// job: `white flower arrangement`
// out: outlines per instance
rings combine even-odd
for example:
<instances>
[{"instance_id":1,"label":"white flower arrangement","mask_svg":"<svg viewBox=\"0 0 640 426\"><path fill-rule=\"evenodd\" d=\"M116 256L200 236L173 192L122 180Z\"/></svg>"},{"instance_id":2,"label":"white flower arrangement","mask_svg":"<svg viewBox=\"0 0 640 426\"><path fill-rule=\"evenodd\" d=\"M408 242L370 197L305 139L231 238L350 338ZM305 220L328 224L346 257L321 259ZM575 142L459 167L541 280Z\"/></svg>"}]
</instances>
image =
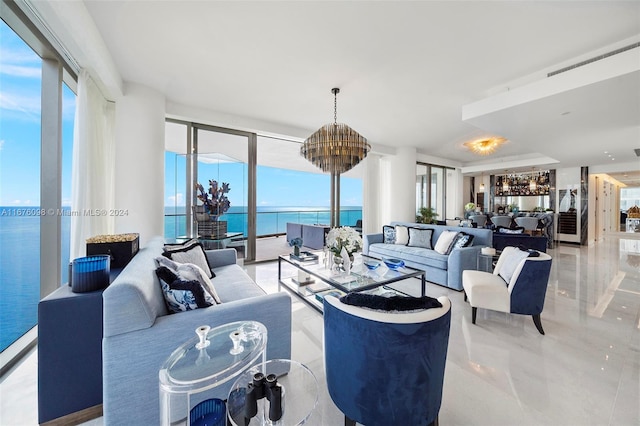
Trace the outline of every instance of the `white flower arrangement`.
<instances>
[{"instance_id":1,"label":"white flower arrangement","mask_svg":"<svg viewBox=\"0 0 640 426\"><path fill-rule=\"evenodd\" d=\"M345 227L333 228L328 232L326 239L326 244L330 251L336 255L340 255L343 247L345 248L349 255L351 255L361 249L363 245L363 242L361 237L356 230L350 227L344 226Z\"/></svg>"}]
</instances>

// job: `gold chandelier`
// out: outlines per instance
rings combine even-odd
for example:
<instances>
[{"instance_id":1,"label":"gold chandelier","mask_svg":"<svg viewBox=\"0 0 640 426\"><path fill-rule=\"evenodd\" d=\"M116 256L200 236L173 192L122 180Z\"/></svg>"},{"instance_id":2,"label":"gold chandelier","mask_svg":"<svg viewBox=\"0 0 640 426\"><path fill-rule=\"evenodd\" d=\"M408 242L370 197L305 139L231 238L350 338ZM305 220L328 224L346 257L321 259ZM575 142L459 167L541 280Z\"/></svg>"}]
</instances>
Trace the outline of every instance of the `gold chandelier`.
<instances>
[{"instance_id":1,"label":"gold chandelier","mask_svg":"<svg viewBox=\"0 0 640 426\"><path fill-rule=\"evenodd\" d=\"M301 155L325 172L336 173L344 173L351 169L365 158L372 147L363 136L345 124L337 123L337 94L340 90L336 87L331 90L334 95L334 123L325 125L318 130L306 139L301 147Z\"/></svg>"},{"instance_id":2,"label":"gold chandelier","mask_svg":"<svg viewBox=\"0 0 640 426\"><path fill-rule=\"evenodd\" d=\"M331 176L331 227L339 227L340 185L340 174L349 171L366 157L371 148L366 138L345 124L337 123L337 95L340 91L338 87L331 90L334 95L334 122L323 126L304 141L300 150L301 155L324 172L329 172Z\"/></svg>"},{"instance_id":3,"label":"gold chandelier","mask_svg":"<svg viewBox=\"0 0 640 426\"><path fill-rule=\"evenodd\" d=\"M499 146L506 142L506 139L501 137L492 137L488 138L484 138L478 139L472 141L466 142L462 144L473 152L480 155L489 155L493 153Z\"/></svg>"}]
</instances>

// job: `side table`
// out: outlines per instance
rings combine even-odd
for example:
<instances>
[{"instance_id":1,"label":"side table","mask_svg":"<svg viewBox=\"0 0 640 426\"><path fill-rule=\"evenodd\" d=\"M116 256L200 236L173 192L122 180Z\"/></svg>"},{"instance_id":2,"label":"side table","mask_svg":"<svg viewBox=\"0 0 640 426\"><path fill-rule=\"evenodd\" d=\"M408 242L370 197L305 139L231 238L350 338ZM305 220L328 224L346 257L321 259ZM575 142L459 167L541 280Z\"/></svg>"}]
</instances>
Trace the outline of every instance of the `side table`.
<instances>
[{"instance_id":1,"label":"side table","mask_svg":"<svg viewBox=\"0 0 640 426\"><path fill-rule=\"evenodd\" d=\"M478 253L477 260L477 270L492 273L494 268L494 263L499 257L501 253L497 252L493 255Z\"/></svg>"},{"instance_id":2,"label":"side table","mask_svg":"<svg viewBox=\"0 0 640 426\"><path fill-rule=\"evenodd\" d=\"M160 424L166 426L178 424L190 425L190 411L199 403L213 396L208 391L221 385L240 375L243 371L261 359L263 364L266 360L267 328L257 321L239 321L213 328L202 334L205 346L201 346L199 337L195 337L178 347L168 358L159 370ZM222 396L226 396L226 390Z\"/></svg>"},{"instance_id":3,"label":"side table","mask_svg":"<svg viewBox=\"0 0 640 426\"><path fill-rule=\"evenodd\" d=\"M242 373L235 382L229 394L227 409L229 424L236 426L281 425L292 426L305 424L317 406L318 400L318 384L315 375L304 365L295 361L278 359L254 366ZM246 417L248 403L251 404L253 398L247 398L249 385L258 373L262 373L269 381L269 375L276 376L277 385L281 387L281 404L276 408L281 408L281 418L272 420L269 417L270 409L275 408L277 403L273 397L269 401L266 396L256 401L256 415L250 418Z\"/></svg>"}]
</instances>

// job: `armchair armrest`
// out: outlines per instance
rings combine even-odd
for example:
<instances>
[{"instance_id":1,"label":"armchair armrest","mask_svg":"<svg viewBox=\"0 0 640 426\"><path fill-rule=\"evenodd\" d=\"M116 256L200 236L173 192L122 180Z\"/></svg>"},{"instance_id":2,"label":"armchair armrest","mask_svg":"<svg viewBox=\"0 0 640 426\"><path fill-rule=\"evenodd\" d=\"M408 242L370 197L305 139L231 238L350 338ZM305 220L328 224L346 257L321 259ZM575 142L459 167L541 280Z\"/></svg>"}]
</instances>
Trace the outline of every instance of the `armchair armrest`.
<instances>
[{"instance_id":1,"label":"armchair armrest","mask_svg":"<svg viewBox=\"0 0 640 426\"><path fill-rule=\"evenodd\" d=\"M375 234L367 234L363 236L363 253L366 255L370 254L369 253L369 247L371 244L378 243L382 243L383 241L383 234L381 233L377 233Z\"/></svg>"},{"instance_id":2,"label":"armchair armrest","mask_svg":"<svg viewBox=\"0 0 640 426\"><path fill-rule=\"evenodd\" d=\"M232 248L227 249L209 250L205 250L205 253L210 266L213 269L222 266L229 265L237 263L237 254L236 250Z\"/></svg>"}]
</instances>

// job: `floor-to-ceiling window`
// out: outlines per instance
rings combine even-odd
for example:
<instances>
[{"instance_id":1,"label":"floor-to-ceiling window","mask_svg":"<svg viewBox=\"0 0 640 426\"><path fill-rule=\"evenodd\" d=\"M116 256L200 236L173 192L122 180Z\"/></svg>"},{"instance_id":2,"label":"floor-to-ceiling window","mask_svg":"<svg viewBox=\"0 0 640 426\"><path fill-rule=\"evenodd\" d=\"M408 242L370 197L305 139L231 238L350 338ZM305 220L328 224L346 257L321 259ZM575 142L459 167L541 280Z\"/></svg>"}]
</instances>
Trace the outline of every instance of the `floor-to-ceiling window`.
<instances>
[{"instance_id":1,"label":"floor-to-ceiling window","mask_svg":"<svg viewBox=\"0 0 640 426\"><path fill-rule=\"evenodd\" d=\"M418 163L416 169L416 211L424 207L430 207L437 215L437 220L445 220L447 213L447 190L448 186L447 181L447 172L448 168L430 164Z\"/></svg>"},{"instance_id":2,"label":"floor-to-ceiling window","mask_svg":"<svg viewBox=\"0 0 640 426\"><path fill-rule=\"evenodd\" d=\"M41 85L42 79L41 74L42 60L6 23L0 22L0 89L1 93L0 134L0 217L0 269L2 278L0 282L0 347L2 351L37 324L37 304L40 298L40 274L39 267L40 245L40 181Z\"/></svg>"},{"instance_id":3,"label":"floor-to-ceiling window","mask_svg":"<svg viewBox=\"0 0 640 426\"><path fill-rule=\"evenodd\" d=\"M0 350L2 354L2 369L20 354L21 349L34 341L37 321L37 305L40 299L66 281L69 258L69 227L64 207L71 198L71 158L73 142L75 95L71 87L75 87L74 76L69 73L70 68L42 34L32 32L28 17L12 3L1 9L0 34L0 278ZM56 274L41 274L42 261L48 264L53 263ZM43 193L41 188L51 188L52 180L57 188ZM45 105L61 105L63 108L49 108ZM42 152L56 152L58 155L43 155ZM43 132L43 128L61 130Z\"/></svg>"}]
</instances>

